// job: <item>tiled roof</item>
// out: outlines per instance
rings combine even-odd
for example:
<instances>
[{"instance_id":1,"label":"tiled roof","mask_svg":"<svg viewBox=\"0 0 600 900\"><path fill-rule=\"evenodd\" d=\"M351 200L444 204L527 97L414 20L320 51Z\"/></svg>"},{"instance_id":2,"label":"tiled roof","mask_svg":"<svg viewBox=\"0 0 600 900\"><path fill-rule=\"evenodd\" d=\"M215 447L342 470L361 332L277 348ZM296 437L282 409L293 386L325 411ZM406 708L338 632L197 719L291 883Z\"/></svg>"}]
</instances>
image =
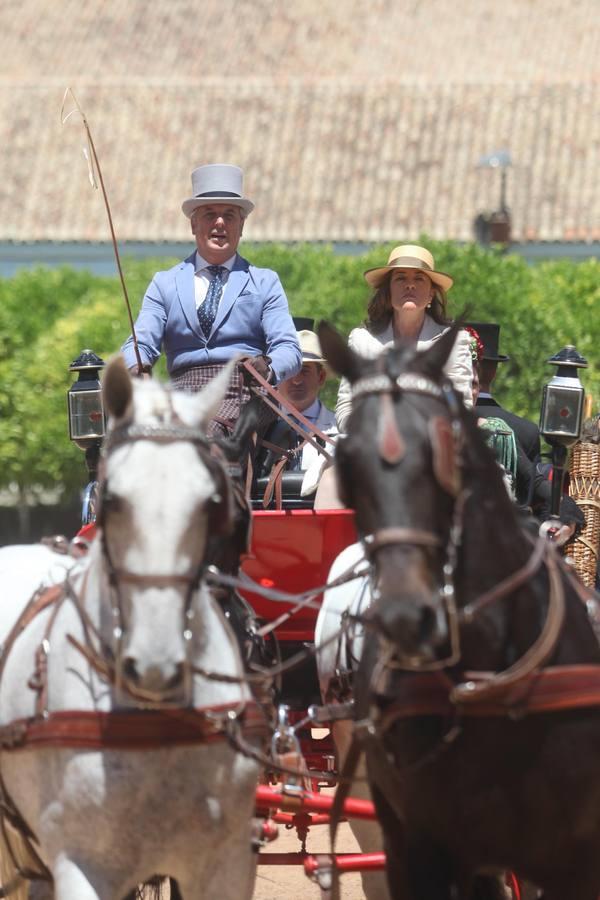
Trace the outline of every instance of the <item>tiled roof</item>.
<instances>
[{"instance_id":1,"label":"tiled roof","mask_svg":"<svg viewBox=\"0 0 600 900\"><path fill-rule=\"evenodd\" d=\"M229 0L193 2L152 0L4 0L0 20L0 139L4 175L0 181L0 240L108 240L110 236L100 195L90 188L81 149L85 135L76 115L61 127L60 111L64 87L71 85L90 122L111 203L117 235L122 240L186 240L190 228L179 208L189 189L190 169L205 161L231 161L246 168L246 192L257 203L244 234L252 240L373 241L412 238L424 231L435 237L471 238L475 213L499 205L500 172L476 167L481 155L505 147L514 160L507 179L507 200L512 212L515 241L600 241L600 3L596 0L372 0Z\"/></svg>"}]
</instances>

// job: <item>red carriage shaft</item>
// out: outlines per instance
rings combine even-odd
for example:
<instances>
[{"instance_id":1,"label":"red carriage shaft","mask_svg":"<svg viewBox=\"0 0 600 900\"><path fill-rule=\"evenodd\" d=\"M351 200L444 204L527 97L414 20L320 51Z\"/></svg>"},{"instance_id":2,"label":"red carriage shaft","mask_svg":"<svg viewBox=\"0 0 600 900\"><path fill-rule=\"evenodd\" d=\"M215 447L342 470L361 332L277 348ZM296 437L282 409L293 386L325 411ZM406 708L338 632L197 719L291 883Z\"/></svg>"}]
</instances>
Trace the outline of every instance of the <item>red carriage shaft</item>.
<instances>
[{"instance_id":1,"label":"red carriage shaft","mask_svg":"<svg viewBox=\"0 0 600 900\"><path fill-rule=\"evenodd\" d=\"M385 869L385 854L380 852L362 854L358 853L345 853L335 854L333 858L335 866L340 873L381 870ZM271 866L286 865L304 865L305 873L310 876L315 875L323 864L323 856L309 855L300 852L278 853L261 853L258 857L258 864ZM333 859L328 856L329 860Z\"/></svg>"},{"instance_id":2,"label":"red carriage shaft","mask_svg":"<svg viewBox=\"0 0 600 900\"><path fill-rule=\"evenodd\" d=\"M306 791L300 791L292 794L263 785L258 785L256 793L256 807L261 810L278 809L284 812L293 812L303 811L330 815L335 798L328 796L324 796ZM347 798L344 802L341 813L344 818L355 818L376 821L374 805L371 801L353 798Z\"/></svg>"},{"instance_id":3,"label":"red carriage shaft","mask_svg":"<svg viewBox=\"0 0 600 900\"><path fill-rule=\"evenodd\" d=\"M371 871L381 871L385 869L386 859L384 852L374 852L372 853L342 853L326 858L333 861L338 872L341 873ZM317 873L319 868L323 866L323 855L308 855L303 859L304 868L307 875L311 876Z\"/></svg>"}]
</instances>

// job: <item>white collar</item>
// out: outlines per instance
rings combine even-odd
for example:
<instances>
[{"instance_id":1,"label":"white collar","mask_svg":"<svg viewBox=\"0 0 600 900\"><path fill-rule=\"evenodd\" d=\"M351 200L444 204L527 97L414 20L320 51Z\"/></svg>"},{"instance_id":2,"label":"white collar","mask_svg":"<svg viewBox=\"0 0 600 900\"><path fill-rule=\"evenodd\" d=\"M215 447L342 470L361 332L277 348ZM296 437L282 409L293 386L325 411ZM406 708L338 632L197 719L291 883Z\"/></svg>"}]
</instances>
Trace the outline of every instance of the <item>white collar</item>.
<instances>
[{"instance_id":1,"label":"white collar","mask_svg":"<svg viewBox=\"0 0 600 900\"><path fill-rule=\"evenodd\" d=\"M195 274L198 274L209 267L210 264L202 257L198 251L195 252ZM221 265L226 268L231 272L237 255L237 252L224 262Z\"/></svg>"},{"instance_id":2,"label":"white collar","mask_svg":"<svg viewBox=\"0 0 600 900\"><path fill-rule=\"evenodd\" d=\"M320 399L317 397L313 403L303 411L302 410L302 415L309 420L316 420L320 412L321 406L322 405Z\"/></svg>"}]
</instances>

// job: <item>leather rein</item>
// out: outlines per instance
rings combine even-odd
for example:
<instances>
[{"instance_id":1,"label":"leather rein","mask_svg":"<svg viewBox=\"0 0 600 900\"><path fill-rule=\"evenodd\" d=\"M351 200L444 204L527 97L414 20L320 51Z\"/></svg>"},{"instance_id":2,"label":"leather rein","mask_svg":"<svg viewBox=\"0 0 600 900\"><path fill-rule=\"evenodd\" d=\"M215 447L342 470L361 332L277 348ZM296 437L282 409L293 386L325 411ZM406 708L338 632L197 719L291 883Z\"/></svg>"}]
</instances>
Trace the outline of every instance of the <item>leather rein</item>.
<instances>
[{"instance_id":1,"label":"leather rein","mask_svg":"<svg viewBox=\"0 0 600 900\"><path fill-rule=\"evenodd\" d=\"M464 507L469 493L462 483L462 449L464 438L457 398L449 383L439 385L424 376L404 372L394 380L384 372L359 379L352 386L352 399L379 394L384 400L404 394L418 394L442 401L450 414L450 429L455 458L452 470L460 476L448 478L436 471L436 478L455 498L453 516L446 548L440 597L445 606L449 626L450 652L448 658L428 664L414 664L410 658L398 658L396 648L389 644L374 673L374 681L379 680L390 668L410 671L402 680L401 696L394 699L376 727L379 733L399 718L455 712L467 715L512 715L517 703L525 704L527 712L538 712L600 703L600 666L566 666L542 670L556 647L565 619L565 594L561 571L573 582L574 577L549 541L541 537L535 543L531 554L523 566L460 610L456 605L454 580L458 551L462 538ZM528 650L506 671L469 673L466 681L456 684L444 670L458 663L461 657L460 626L471 623L481 611L510 596L533 577L543 565L547 568L549 579L548 611L540 634ZM365 553L374 565L379 549L393 545L410 545L436 548L443 546L440 537L433 532L405 527L386 527L364 537ZM388 420L382 431L397 429L396 417L390 421L390 409L383 408L380 417ZM398 434L398 445L404 443ZM394 439L386 443L394 447Z\"/></svg>"}]
</instances>

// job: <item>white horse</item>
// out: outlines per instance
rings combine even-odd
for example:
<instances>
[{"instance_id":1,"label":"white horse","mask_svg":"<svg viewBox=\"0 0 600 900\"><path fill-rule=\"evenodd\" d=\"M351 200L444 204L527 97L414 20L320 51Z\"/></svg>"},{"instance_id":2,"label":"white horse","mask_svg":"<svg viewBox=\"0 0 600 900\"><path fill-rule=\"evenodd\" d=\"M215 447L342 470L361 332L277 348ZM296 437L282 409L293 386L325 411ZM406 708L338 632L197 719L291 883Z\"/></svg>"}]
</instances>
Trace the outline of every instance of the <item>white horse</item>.
<instances>
[{"instance_id":1,"label":"white horse","mask_svg":"<svg viewBox=\"0 0 600 900\"><path fill-rule=\"evenodd\" d=\"M70 567L62 599L39 612L22 632L6 639L32 588L43 579L44 566L57 565L60 558L38 547L6 549L0 559L1 638L5 643L0 684L0 765L3 818L10 848L3 861L5 887L16 877L9 864L17 858L51 876L55 900L119 900L156 874L176 878L182 897L251 898L256 859L250 844L258 765L228 745L224 729L241 728L250 742L260 741L260 727L251 727L256 708L246 684L236 640L202 578L207 534L224 533L229 521L225 476L209 453L204 429L221 401L230 376L228 369L197 395L172 392L150 381L133 385L121 359L106 368L103 391L111 423L105 446L101 526L87 558ZM37 860L12 825L27 829ZM16 565L21 567L20 583L13 577ZM18 896L27 896L25 882Z\"/></svg>"},{"instance_id":2,"label":"white horse","mask_svg":"<svg viewBox=\"0 0 600 900\"><path fill-rule=\"evenodd\" d=\"M367 563L361 543L355 543L344 549L333 562L327 581L332 582L355 566L357 572L364 562L365 575L357 579L326 590L315 628L315 646L319 649L316 658L321 693L324 704L334 704L349 699L352 687L352 676L362 654L364 634L361 625L343 625L348 615L359 615L364 612L371 599L371 590ZM383 851L383 839L379 822L351 819L349 825L363 853ZM389 900L386 876L383 872L366 872L362 874L363 891L367 900ZM339 720L332 723L332 733L340 768L352 743L352 720ZM371 799L364 761L360 761L351 791L353 797ZM335 640L336 633L340 633L339 639Z\"/></svg>"}]
</instances>

